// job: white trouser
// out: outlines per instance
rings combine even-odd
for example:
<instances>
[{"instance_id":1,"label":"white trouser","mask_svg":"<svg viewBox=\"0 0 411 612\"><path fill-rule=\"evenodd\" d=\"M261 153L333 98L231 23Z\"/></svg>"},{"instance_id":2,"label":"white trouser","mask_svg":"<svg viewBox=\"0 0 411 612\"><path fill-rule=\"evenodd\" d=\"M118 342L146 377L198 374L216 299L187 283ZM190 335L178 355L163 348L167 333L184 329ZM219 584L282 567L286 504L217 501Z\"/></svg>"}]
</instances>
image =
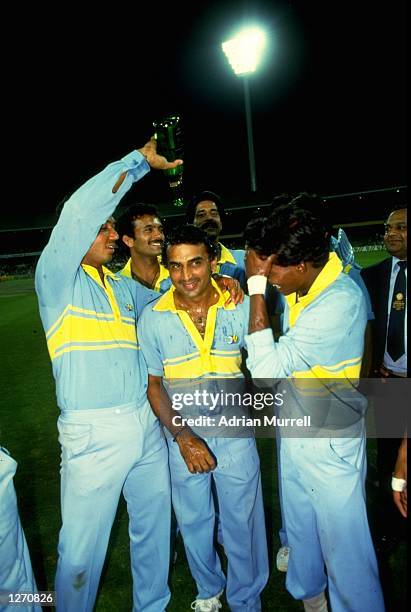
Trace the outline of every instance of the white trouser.
<instances>
[{"instance_id":1,"label":"white trouser","mask_svg":"<svg viewBox=\"0 0 411 612\"><path fill-rule=\"evenodd\" d=\"M62 446L61 485L62 524L58 548L59 556L56 579L57 607L58 611L87 612L93 609L111 530L121 491L126 499L129 518L130 547L133 582L133 610L140 612L164 612L170 597L167 581L169 566L170 524L170 489L167 450L163 434L147 402L142 407L125 406L114 409L73 411L63 413L57 422Z\"/></svg>"}]
</instances>

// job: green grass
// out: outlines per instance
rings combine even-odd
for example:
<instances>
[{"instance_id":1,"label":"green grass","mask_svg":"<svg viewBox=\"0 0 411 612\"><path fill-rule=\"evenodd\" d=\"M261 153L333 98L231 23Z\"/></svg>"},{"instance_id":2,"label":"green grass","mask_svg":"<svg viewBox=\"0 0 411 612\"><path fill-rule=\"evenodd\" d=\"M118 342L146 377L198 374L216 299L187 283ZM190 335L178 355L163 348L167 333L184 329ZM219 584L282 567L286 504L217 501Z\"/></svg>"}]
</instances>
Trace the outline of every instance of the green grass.
<instances>
[{"instance_id":1,"label":"green grass","mask_svg":"<svg viewBox=\"0 0 411 612\"><path fill-rule=\"evenodd\" d=\"M60 525L59 480L59 447L56 428L58 410L55 400L54 383L42 327L40 322L32 280L14 280L0 283L0 311L1 357L0 380L2 392L0 403L0 443L8 449L19 465L15 481L21 517L30 549L34 570L40 590L52 590L56 563L56 550ZM121 500L113 530L96 608L97 612L126 611L131 609L131 583L126 513L125 504ZM280 524L280 518L277 491L277 473L274 440L259 440L264 495L271 561L279 545L277 534ZM188 570L183 547L180 538L177 543L178 557L170 578L172 597L168 612L181 612L188 609L196 594L195 586ZM263 594L263 610L301 610L301 603L293 600L284 587L285 576L273 568L269 582ZM405 560L406 551L401 549L392 560L397 579L395 603L391 609L397 612L403 609L398 602L404 598ZM369 440L369 460L372 468L375 464L375 445ZM373 491L369 500L373 504Z\"/></svg>"},{"instance_id":2,"label":"green grass","mask_svg":"<svg viewBox=\"0 0 411 612\"><path fill-rule=\"evenodd\" d=\"M355 258L356 262L363 267L367 267L377 263L387 258L388 255L384 248L380 250L368 252L355 252Z\"/></svg>"}]
</instances>

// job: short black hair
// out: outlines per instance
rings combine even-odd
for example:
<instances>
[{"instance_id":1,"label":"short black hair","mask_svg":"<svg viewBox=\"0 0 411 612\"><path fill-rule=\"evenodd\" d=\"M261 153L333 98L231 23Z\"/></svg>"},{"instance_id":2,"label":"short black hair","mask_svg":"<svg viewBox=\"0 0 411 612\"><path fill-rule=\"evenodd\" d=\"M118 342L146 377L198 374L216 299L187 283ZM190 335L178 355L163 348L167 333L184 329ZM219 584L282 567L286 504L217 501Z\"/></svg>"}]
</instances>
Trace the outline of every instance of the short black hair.
<instances>
[{"instance_id":1,"label":"short black hair","mask_svg":"<svg viewBox=\"0 0 411 612\"><path fill-rule=\"evenodd\" d=\"M285 205L290 203L295 196L294 196L289 193L284 192L282 193L274 196L268 208L268 210L267 214L271 214L275 209L282 205Z\"/></svg>"},{"instance_id":2,"label":"short black hair","mask_svg":"<svg viewBox=\"0 0 411 612\"><path fill-rule=\"evenodd\" d=\"M168 264L168 257L167 252L169 247L181 244L194 244L192 245L204 244L207 252L211 259L217 258L218 247L210 238L204 230L191 224L183 224L174 229L167 235L162 248L162 263L166 268Z\"/></svg>"},{"instance_id":3,"label":"short black hair","mask_svg":"<svg viewBox=\"0 0 411 612\"><path fill-rule=\"evenodd\" d=\"M213 192L205 190L196 195L193 196L187 206L186 211L186 223L191 224L193 223L197 206L200 202L208 200L215 203L219 213L221 221L223 221L226 215L225 209L222 201L220 196Z\"/></svg>"},{"instance_id":4,"label":"short black hair","mask_svg":"<svg viewBox=\"0 0 411 612\"><path fill-rule=\"evenodd\" d=\"M398 203L391 205L386 215L387 217L391 214L399 210L407 210L407 204L406 202L402 203L398 202Z\"/></svg>"},{"instance_id":5,"label":"short black hair","mask_svg":"<svg viewBox=\"0 0 411 612\"><path fill-rule=\"evenodd\" d=\"M130 238L134 238L134 221L145 215L160 217L156 207L150 204L140 203L136 203L129 206L119 217L116 221L116 230L121 240L123 235L129 236Z\"/></svg>"},{"instance_id":6,"label":"short black hair","mask_svg":"<svg viewBox=\"0 0 411 612\"><path fill-rule=\"evenodd\" d=\"M244 233L245 240L248 246L263 255L276 254L277 264L284 267L297 264L303 261L309 261L317 268L325 265L328 260L330 249L329 236L325 224L310 211L299 208L292 204L288 204L279 207L275 210L265 219L260 222L255 220L248 224Z\"/></svg>"}]
</instances>

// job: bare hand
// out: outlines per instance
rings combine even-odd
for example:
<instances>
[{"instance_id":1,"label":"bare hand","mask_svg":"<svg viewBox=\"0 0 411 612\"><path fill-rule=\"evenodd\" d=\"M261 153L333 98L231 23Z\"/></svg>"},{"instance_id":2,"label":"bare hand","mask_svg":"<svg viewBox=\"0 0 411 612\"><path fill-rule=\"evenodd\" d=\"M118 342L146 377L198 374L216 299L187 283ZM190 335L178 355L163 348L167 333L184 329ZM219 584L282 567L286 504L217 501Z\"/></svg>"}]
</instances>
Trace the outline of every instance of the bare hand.
<instances>
[{"instance_id":1,"label":"bare hand","mask_svg":"<svg viewBox=\"0 0 411 612\"><path fill-rule=\"evenodd\" d=\"M183 432L178 436L177 441L182 456L187 466L188 470L192 473L201 473L208 472L215 469L216 463L214 458L208 449L204 441L189 430Z\"/></svg>"},{"instance_id":2,"label":"bare hand","mask_svg":"<svg viewBox=\"0 0 411 612\"><path fill-rule=\"evenodd\" d=\"M239 303L243 303L244 299L244 292L241 287L239 281L229 276L222 275L218 275L213 277L221 291L227 291L230 293L230 297L227 299L226 304L233 303L235 305Z\"/></svg>"},{"instance_id":3,"label":"bare hand","mask_svg":"<svg viewBox=\"0 0 411 612\"><path fill-rule=\"evenodd\" d=\"M253 249L247 249L245 254L246 274L248 278L254 275L262 275L268 277L274 260L275 255L268 256L259 254Z\"/></svg>"},{"instance_id":4,"label":"bare hand","mask_svg":"<svg viewBox=\"0 0 411 612\"><path fill-rule=\"evenodd\" d=\"M407 481L407 436L405 436L401 444L399 449L395 466L394 471L394 477ZM394 502L397 507L404 518L407 518L407 488L403 491L393 491L393 496Z\"/></svg>"},{"instance_id":5,"label":"bare hand","mask_svg":"<svg viewBox=\"0 0 411 612\"><path fill-rule=\"evenodd\" d=\"M154 169L164 170L171 169L183 164L183 160L179 159L172 162L167 161L165 157L157 154L157 140L153 137L141 148L137 150L144 155L149 165Z\"/></svg>"},{"instance_id":6,"label":"bare hand","mask_svg":"<svg viewBox=\"0 0 411 612\"><path fill-rule=\"evenodd\" d=\"M394 502L401 514L404 518L407 518L407 489L405 489L405 490L401 492L397 491L393 491L393 496Z\"/></svg>"}]
</instances>

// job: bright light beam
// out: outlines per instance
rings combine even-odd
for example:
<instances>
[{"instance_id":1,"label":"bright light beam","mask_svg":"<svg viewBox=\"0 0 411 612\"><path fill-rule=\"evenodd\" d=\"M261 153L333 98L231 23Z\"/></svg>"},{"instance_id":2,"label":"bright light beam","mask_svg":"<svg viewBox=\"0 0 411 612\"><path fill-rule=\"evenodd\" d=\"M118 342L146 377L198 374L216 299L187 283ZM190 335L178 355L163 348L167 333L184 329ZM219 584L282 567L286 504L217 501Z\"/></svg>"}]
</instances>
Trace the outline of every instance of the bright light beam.
<instances>
[{"instance_id":1,"label":"bright light beam","mask_svg":"<svg viewBox=\"0 0 411 612\"><path fill-rule=\"evenodd\" d=\"M239 76L254 72L258 66L266 44L266 37L264 32L260 29L256 27L249 27L239 32L237 36L232 39L222 43L222 48L226 56L236 75Z\"/></svg>"}]
</instances>

